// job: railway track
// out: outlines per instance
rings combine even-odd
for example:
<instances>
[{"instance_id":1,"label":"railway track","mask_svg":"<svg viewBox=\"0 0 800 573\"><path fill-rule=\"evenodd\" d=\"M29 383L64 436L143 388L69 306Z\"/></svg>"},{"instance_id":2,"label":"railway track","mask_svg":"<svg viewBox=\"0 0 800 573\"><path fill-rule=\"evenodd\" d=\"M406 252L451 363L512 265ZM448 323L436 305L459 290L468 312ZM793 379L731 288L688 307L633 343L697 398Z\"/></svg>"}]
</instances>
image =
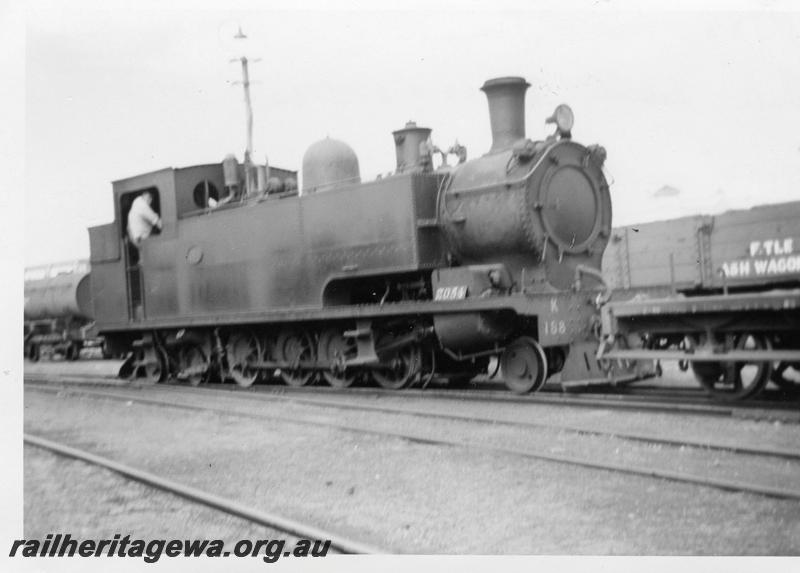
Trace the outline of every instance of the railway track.
<instances>
[{"instance_id":1,"label":"railway track","mask_svg":"<svg viewBox=\"0 0 800 573\"><path fill-rule=\"evenodd\" d=\"M609 394L619 396L634 396L646 398L657 398L662 397L678 401L708 402L714 404L735 403L745 408L750 407L754 408L767 407L772 405L785 404L800 407L798 391L777 389L767 389L761 392L757 399L751 399L740 401L731 400L726 402L719 398L712 398L705 389L690 387L673 387L662 385L643 384L639 383L634 385L612 386L604 386L589 388L584 388L580 390L581 395Z\"/></svg>"},{"instance_id":2,"label":"railway track","mask_svg":"<svg viewBox=\"0 0 800 573\"><path fill-rule=\"evenodd\" d=\"M511 420L490 416L468 415L442 411L403 407L398 408L379 405L346 403L334 400L291 396L262 395L256 394L259 398L288 400L296 403L322 407L329 407L347 410L356 410L381 413L407 415L424 418L433 418L492 424L499 424L527 428L546 428L566 432L612 437L625 440L672 446L685 446L716 451L726 451L743 454L762 455L800 460L800 450L746 447L739 444L690 440L682 438L667 438L650 433L640 433L624 431L610 431L585 425L555 424L532 421ZM212 392L216 389L205 388L197 390L203 392Z\"/></svg>"},{"instance_id":3,"label":"railway track","mask_svg":"<svg viewBox=\"0 0 800 573\"><path fill-rule=\"evenodd\" d=\"M147 397L140 396L142 391L118 388L113 391L64 386L60 387L29 383L27 387L46 392L59 392L96 398L135 402L160 407L207 412L305 425L323 426L345 431L371 434L430 444L465 448L495 454L518 456L628 474L664 479L727 490L774 497L800 500L800 490L793 487L777 487L666 469L655 469L641 465L604 461L588 457L554 453L538 448L525 448L490 445L469 440L452 439L441 435L432 435L417 431L400 431L381 429L365 424L335 422L294 415L290 416L263 412L244 411L240 409L188 403L182 399L196 394L189 392L174 392L168 385ZM455 414L378 406L365 407L352 404L330 403L330 401L303 399L309 405L360 410L401 415L434 418L453 421L500 424L551 429L582 434L606 435L625 440L678 447L732 452L738 455L775 457L790 460L800 460L800 452L770 448L742 447L735 444L697 442L689 440L677 440L651 435L611 432L589 427L575 427L465 416ZM276 395L264 395L264 399L275 399ZM284 399L298 401L295 395ZM216 396L223 396L222 392L216 391ZM215 392L211 389L197 392ZM225 392L230 396L238 395Z\"/></svg>"},{"instance_id":4,"label":"railway track","mask_svg":"<svg viewBox=\"0 0 800 573\"><path fill-rule=\"evenodd\" d=\"M483 388L474 388L465 390L445 389L408 389L396 391L373 388L357 388L339 389L320 386L294 387L274 385L262 385L254 390L282 394L304 394L335 395L419 397L468 401L479 401L508 403L554 405L583 408L601 408L684 414L694 414L731 417L777 419L800 422L800 403L750 402L723 403L710 399L702 392L691 395L660 392L652 393L576 393L550 392L544 391L533 394L519 395L503 390L491 390ZM229 384L208 385L236 391L241 390Z\"/></svg>"},{"instance_id":5,"label":"railway track","mask_svg":"<svg viewBox=\"0 0 800 573\"><path fill-rule=\"evenodd\" d=\"M505 390L487 389L488 384L464 390L439 388L392 390L369 387L355 387L340 389L324 386L293 387L275 384L260 384L244 389L232 384L205 384L198 388L255 394L263 393L272 396L350 396L359 398L389 396L395 397L487 402L552 405L580 408L598 408L661 413L688 414L737 418L776 420L789 423L800 423L800 402L733 402L721 403L712 400L702 391L672 393L658 387L654 393L632 393L623 389L621 393L610 394L546 392L524 395L513 394ZM118 378L99 376L88 378L80 376L58 376L35 374L25 376L26 381L36 381L90 385L116 388L125 385ZM186 384L171 382L157 386L188 388Z\"/></svg>"},{"instance_id":6,"label":"railway track","mask_svg":"<svg viewBox=\"0 0 800 573\"><path fill-rule=\"evenodd\" d=\"M385 554L391 551L354 540L300 521L276 514L260 511L210 493L104 457L41 437L25 433L24 443L56 454L110 470L132 481L165 491L202 505L248 521L255 524L275 529L288 534L303 538L330 540L333 549L346 554Z\"/></svg>"}]
</instances>

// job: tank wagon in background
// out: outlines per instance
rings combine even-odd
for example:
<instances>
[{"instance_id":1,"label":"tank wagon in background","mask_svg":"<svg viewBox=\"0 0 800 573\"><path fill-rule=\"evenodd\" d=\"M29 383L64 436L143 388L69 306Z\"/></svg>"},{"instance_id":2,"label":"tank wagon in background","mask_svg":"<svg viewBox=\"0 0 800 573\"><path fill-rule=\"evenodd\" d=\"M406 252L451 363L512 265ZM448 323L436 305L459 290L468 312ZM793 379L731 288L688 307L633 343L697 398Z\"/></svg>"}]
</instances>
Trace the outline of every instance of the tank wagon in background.
<instances>
[{"instance_id":1,"label":"tank wagon in background","mask_svg":"<svg viewBox=\"0 0 800 573\"><path fill-rule=\"evenodd\" d=\"M561 105L548 121L556 124L556 133L538 142L526 138L524 97L529 84L520 77L489 79L482 88L488 98L493 144L487 154L469 161L461 145L442 151L431 144L431 130L411 123L393 133L397 164L393 175L362 183L356 154L345 143L328 138L311 145L302 161L302 189L297 189L297 172L227 158L223 163L157 171L113 182L114 222L90 229L92 288L97 326L112 351L131 353L120 374L159 380L171 375L195 384L212 377L228 377L247 387L260 377L279 376L289 385L301 386L320 378L339 388L367 378L386 388L400 388L441 376L455 383L485 371L490 357L498 357L506 384L515 392L535 391L554 373L564 382L632 375L630 370L613 372L596 360L599 341L599 308L606 294L599 265L611 231L611 199L602 169L606 151L598 145L584 146L571 139L572 111ZM145 190L152 191L164 228L134 249L125 238L126 217L133 199ZM435 170L431 157L441 153L443 165ZM459 163L446 165L452 153Z\"/></svg>"},{"instance_id":2,"label":"tank wagon in background","mask_svg":"<svg viewBox=\"0 0 800 573\"><path fill-rule=\"evenodd\" d=\"M31 267L25 269L24 296L24 322L23 327L25 356L32 361L36 361L44 355L62 354L67 360L76 360L83 348L101 346L102 342L93 331L93 310L89 264L86 260Z\"/></svg>"},{"instance_id":3,"label":"tank wagon in background","mask_svg":"<svg viewBox=\"0 0 800 573\"><path fill-rule=\"evenodd\" d=\"M615 229L602 263L607 283L614 289L614 300L605 308L603 357L619 359L678 359L684 368L690 366L699 382L714 394L732 398L748 398L760 392L770 379L783 388L793 388L800 380L800 201L725 212L714 216L700 215Z\"/></svg>"}]
</instances>

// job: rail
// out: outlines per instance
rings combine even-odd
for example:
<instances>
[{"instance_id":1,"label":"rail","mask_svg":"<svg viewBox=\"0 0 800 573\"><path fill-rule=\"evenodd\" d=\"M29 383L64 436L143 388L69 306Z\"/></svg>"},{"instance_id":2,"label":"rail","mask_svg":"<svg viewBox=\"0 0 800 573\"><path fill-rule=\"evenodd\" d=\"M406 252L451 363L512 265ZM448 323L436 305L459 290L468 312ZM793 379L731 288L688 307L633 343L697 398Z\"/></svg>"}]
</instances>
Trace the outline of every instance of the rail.
<instances>
[{"instance_id":1,"label":"rail","mask_svg":"<svg viewBox=\"0 0 800 573\"><path fill-rule=\"evenodd\" d=\"M419 443L465 448L469 450L541 460L594 469L685 483L729 491L733 491L778 498L800 500L800 489L740 481L726 477L718 478L669 469L655 469L649 466L594 459L576 455L552 453L541 448L526 448L499 446L416 431L404 431L380 429L359 423L334 422L292 415L272 414L265 412L251 412L213 406L183 403L172 400L139 397L124 392L120 394L82 390L76 394L106 399L139 403L187 411L208 412L239 416L245 418L280 421L294 424L315 426L384 437L397 438Z\"/></svg>"},{"instance_id":2,"label":"rail","mask_svg":"<svg viewBox=\"0 0 800 573\"><path fill-rule=\"evenodd\" d=\"M331 546L345 553L356 554L383 554L389 551L340 536L331 532L280 515L259 511L235 502L156 475L85 451L74 448L37 436L24 433L24 443L68 457L105 468L130 479L174 494L184 498L266 527L275 528L287 533L301 537L331 540Z\"/></svg>"}]
</instances>

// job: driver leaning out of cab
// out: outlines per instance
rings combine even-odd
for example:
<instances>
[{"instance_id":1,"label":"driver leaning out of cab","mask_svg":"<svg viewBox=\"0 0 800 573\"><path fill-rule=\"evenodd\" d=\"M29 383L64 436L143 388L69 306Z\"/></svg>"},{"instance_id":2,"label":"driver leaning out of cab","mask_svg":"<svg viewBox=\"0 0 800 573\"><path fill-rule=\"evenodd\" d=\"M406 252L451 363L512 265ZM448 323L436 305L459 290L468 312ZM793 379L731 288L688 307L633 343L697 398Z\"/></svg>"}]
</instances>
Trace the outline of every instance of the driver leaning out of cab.
<instances>
[{"instance_id":1,"label":"driver leaning out of cab","mask_svg":"<svg viewBox=\"0 0 800 573\"><path fill-rule=\"evenodd\" d=\"M152 209L153 196L151 191L145 191L133 201L128 216L128 224L127 229L129 238L132 243L137 246L145 239L151 235L154 228L162 229L162 222L160 216Z\"/></svg>"}]
</instances>

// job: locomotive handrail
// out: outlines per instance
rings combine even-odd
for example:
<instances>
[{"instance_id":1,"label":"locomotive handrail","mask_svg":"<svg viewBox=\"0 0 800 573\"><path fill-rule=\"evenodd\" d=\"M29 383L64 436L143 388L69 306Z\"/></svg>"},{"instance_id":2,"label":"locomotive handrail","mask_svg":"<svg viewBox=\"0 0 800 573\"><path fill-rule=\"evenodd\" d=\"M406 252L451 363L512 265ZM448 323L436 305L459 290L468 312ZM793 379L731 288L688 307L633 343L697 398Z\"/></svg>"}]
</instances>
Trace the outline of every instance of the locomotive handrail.
<instances>
[{"instance_id":1,"label":"locomotive handrail","mask_svg":"<svg viewBox=\"0 0 800 573\"><path fill-rule=\"evenodd\" d=\"M557 142L544 149L541 156L522 177L513 180L487 184L462 190L458 193L479 193L477 192L492 190L500 186L512 187L526 183L541 164L550 151L560 143ZM446 186L448 189L453 177L453 173L449 172L443 179L437 194L436 211L438 221L443 207L446 211Z\"/></svg>"},{"instance_id":2,"label":"locomotive handrail","mask_svg":"<svg viewBox=\"0 0 800 573\"><path fill-rule=\"evenodd\" d=\"M452 172L447 172L440 182L437 194L436 203L435 220L437 225L441 224L440 218L441 206L446 209L446 205L443 205L443 200L447 190L452 181Z\"/></svg>"},{"instance_id":3,"label":"locomotive handrail","mask_svg":"<svg viewBox=\"0 0 800 573\"><path fill-rule=\"evenodd\" d=\"M326 182L307 189L301 189L299 193L300 197L317 193L320 188L337 188L349 185L358 184L361 182L360 176L353 176L345 178Z\"/></svg>"},{"instance_id":4,"label":"locomotive handrail","mask_svg":"<svg viewBox=\"0 0 800 573\"><path fill-rule=\"evenodd\" d=\"M606 281L600 270L579 263L575 268L575 274L574 289L578 291L582 290L581 274L586 274L591 276L600 282L603 288L603 293L602 300L598 300L598 306L604 304L610 300L613 294L613 290Z\"/></svg>"}]
</instances>

